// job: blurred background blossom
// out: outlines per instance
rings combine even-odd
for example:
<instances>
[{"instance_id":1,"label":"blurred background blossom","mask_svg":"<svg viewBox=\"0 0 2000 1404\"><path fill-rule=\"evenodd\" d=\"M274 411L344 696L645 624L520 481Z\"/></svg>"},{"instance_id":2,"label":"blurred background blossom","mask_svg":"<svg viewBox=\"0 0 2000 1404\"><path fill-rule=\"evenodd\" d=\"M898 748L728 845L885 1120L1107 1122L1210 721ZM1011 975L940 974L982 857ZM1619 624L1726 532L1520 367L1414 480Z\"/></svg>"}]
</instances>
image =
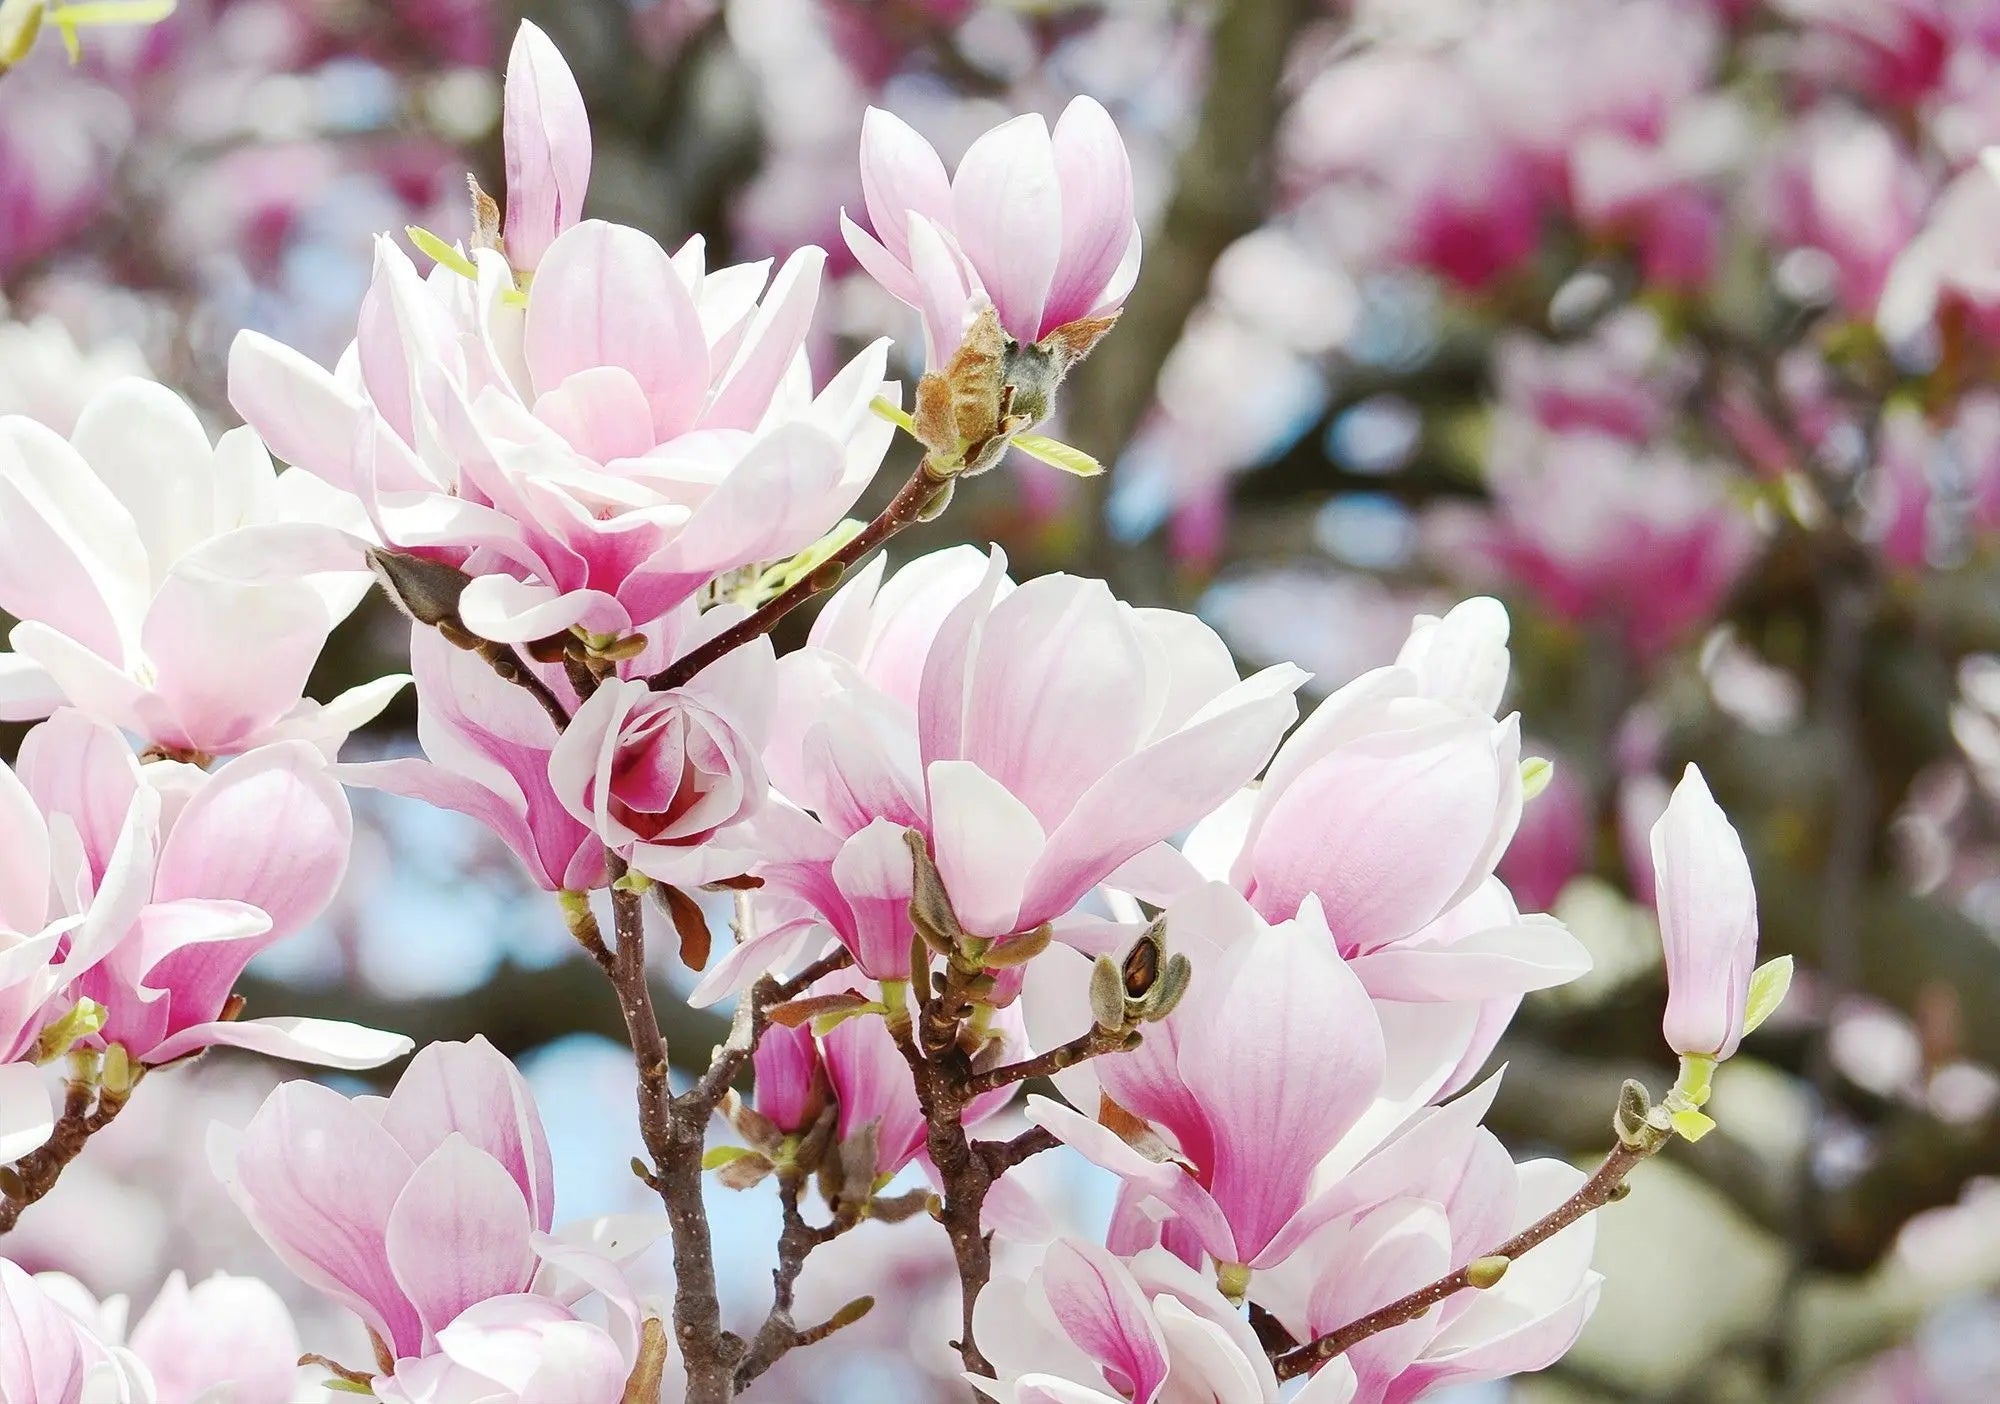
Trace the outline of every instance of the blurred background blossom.
<instances>
[{"instance_id":1,"label":"blurred background blossom","mask_svg":"<svg viewBox=\"0 0 2000 1404\"><path fill-rule=\"evenodd\" d=\"M1557 766L1501 869L1523 908L1559 911L1598 959L1590 978L1530 1000L1496 1056L1510 1067L1492 1122L1519 1154L1590 1152L1619 1077L1650 1067L1662 989L1644 838L1684 760L1698 759L1752 846L1770 946L1800 957L1802 996L1718 1094L1726 1129L1674 1164L1653 1163L1602 1227L1603 1304L1581 1346L1547 1376L1474 1388L1465 1400L1971 1404L2000 1392L2000 326L2000 183L1979 158L2000 136L2000 4L1990 0L1053 0L569 0L527 4L581 77L598 146L590 209L677 243L700 232L715 263L822 245L834 280L821 372L887 329L908 374L923 351L914 318L856 273L837 219L862 204L855 154L865 108L886 106L954 159L996 119L1091 94L1112 112L1131 147L1147 263L1121 327L1066 388L1059 433L1113 467L1082 483L1022 461L977 480L912 549L998 539L1022 574L1065 567L1107 576L1125 599L1199 609L1251 665L1296 657L1324 691L1393 656L1412 615L1488 589L1513 609L1517 697ZM0 404L66 432L95 386L150 372L226 421L223 358L237 329L258 328L331 363L343 350L380 231L468 232L465 172L499 190L499 44L521 12L490 0L190 0L154 29L92 32L78 66L48 43L0 79ZM256 966L252 1004L353 1018L429 1040L485 1034L524 1065L548 1118L568 1217L632 1208L629 1062L608 1039L615 1016L545 900L476 825L408 801L362 795L356 862L336 913ZM262 1272L274 1267L206 1170L204 1124L242 1125L280 1071L234 1054L158 1082L6 1246L10 1256L146 1302L168 1270ZM951 1361L926 1351L951 1273L940 1236L871 1225L813 1261L801 1310L831 1309L869 1284L894 1305L761 1382L752 1397L819 1403L955 1398ZM735 1292L757 1299L778 1209L768 1190L713 1194ZM316 697L386 670L404 631L367 609L335 636ZM412 752L409 698L353 743L354 760ZM1031 1168L1075 1178L1066 1200L1108 1214L1110 1188L1053 1156ZM675 1048L706 1050L719 1025L672 1001ZM355 1344L300 1299L307 1348L341 1354Z\"/></svg>"}]
</instances>

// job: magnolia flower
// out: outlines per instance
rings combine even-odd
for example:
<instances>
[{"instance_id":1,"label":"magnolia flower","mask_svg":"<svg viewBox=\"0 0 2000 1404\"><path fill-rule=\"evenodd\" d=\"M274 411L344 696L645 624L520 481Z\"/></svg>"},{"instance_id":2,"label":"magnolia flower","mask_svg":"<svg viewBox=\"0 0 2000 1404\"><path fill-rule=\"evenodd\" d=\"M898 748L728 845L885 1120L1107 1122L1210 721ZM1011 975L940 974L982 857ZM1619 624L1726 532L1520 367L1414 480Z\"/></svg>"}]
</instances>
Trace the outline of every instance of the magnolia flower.
<instances>
[{"instance_id":1,"label":"magnolia flower","mask_svg":"<svg viewBox=\"0 0 2000 1404\"><path fill-rule=\"evenodd\" d=\"M801 366L825 257L817 248L796 253L768 283L764 265L707 270L699 239L672 256L636 229L587 220L562 232L541 258L523 307L513 271L497 251L477 249L459 271L440 265L426 281L396 247L382 240L353 351L332 374L278 343L246 331L231 348L230 399L281 455L359 497L383 543L461 567L476 576L460 600L461 620L472 632L505 642L528 642L573 630L617 639L644 628L730 570L799 553L835 525L870 481L895 429L868 408L885 392L886 344L869 347L813 396Z\"/></svg>"},{"instance_id":2,"label":"magnolia flower","mask_svg":"<svg viewBox=\"0 0 2000 1404\"><path fill-rule=\"evenodd\" d=\"M633 1363L606 1331L543 1297L511 1294L475 1303L437 1333L435 1354L400 1362L389 1378L376 1380L373 1393L386 1404L575 1404L619 1404Z\"/></svg>"},{"instance_id":3,"label":"magnolia flower","mask_svg":"<svg viewBox=\"0 0 2000 1404\"><path fill-rule=\"evenodd\" d=\"M435 1354L440 1332L476 1303L529 1291L538 1265L537 1236L548 1234L554 1210L548 1143L524 1080L491 1045L480 1039L468 1044L432 1044L416 1055L387 1101L354 1100L307 1081L278 1087L239 1135L217 1130L210 1143L218 1174L266 1243L303 1279L358 1315L395 1358Z\"/></svg>"},{"instance_id":4,"label":"magnolia flower","mask_svg":"<svg viewBox=\"0 0 2000 1404\"><path fill-rule=\"evenodd\" d=\"M549 762L559 739L555 723L528 691L499 677L483 659L449 644L431 627L415 626L411 634L411 661L418 701L418 737L424 756L340 765L335 772L343 783L413 798L473 817L502 839L521 861L530 878L543 890L589 890L605 882L604 846L585 821L571 814L552 787ZM568 693L560 668L551 668L546 682Z\"/></svg>"},{"instance_id":5,"label":"magnolia flower","mask_svg":"<svg viewBox=\"0 0 2000 1404\"><path fill-rule=\"evenodd\" d=\"M993 939L1029 931L1069 911L1090 890L1126 868L1135 883L1161 862L1180 872L1164 841L1212 809L1258 771L1297 712L1292 694L1306 675L1286 664L1240 680L1219 636L1190 615L1124 606L1099 582L1054 574L1014 587L997 548L986 562L963 548L912 563L886 582L872 571L835 596L813 646L788 656L778 668L782 700L766 761L780 791L812 813L775 808L766 821L759 904L771 925L726 968L733 981L798 948L796 921L814 916L854 952L864 972L878 979L907 976L911 860L899 829L923 832L963 929ZM720 973L697 992L705 1000L724 992Z\"/></svg>"},{"instance_id":6,"label":"magnolia flower","mask_svg":"<svg viewBox=\"0 0 2000 1404\"><path fill-rule=\"evenodd\" d=\"M503 138L506 181L506 209L503 230L505 253L515 269L534 271L554 239L579 221L592 163L592 145L587 113L573 75L546 33L525 19L520 25L509 56L504 89Z\"/></svg>"},{"instance_id":7,"label":"magnolia flower","mask_svg":"<svg viewBox=\"0 0 2000 1404\"><path fill-rule=\"evenodd\" d=\"M1330 1220L1282 1268L1252 1284L1257 1299L1297 1340L1306 1341L1348 1325L1484 1255L1560 1205L1583 1184L1584 1172L1554 1159L1515 1164L1491 1133L1480 1130L1461 1150L1405 1182L1406 1193L1350 1217ZM1510 1265L1497 1286L1459 1293L1414 1320L1373 1335L1343 1353L1362 1400L1404 1404L1442 1387L1530 1372L1551 1364L1569 1349L1597 1304L1602 1277L1591 1269L1597 1224L1587 1215Z\"/></svg>"},{"instance_id":8,"label":"magnolia flower","mask_svg":"<svg viewBox=\"0 0 2000 1404\"><path fill-rule=\"evenodd\" d=\"M1052 133L1039 115L1018 116L975 140L950 179L934 149L899 118L870 107L862 131L861 180L872 234L842 214L842 231L855 258L887 291L923 315L928 364L939 367L950 359L977 308L990 300L1005 334L1020 346L1043 342L1068 326L1116 315L1136 280L1140 251L1129 160L1113 121L1097 101L1079 96L1069 104Z\"/></svg>"},{"instance_id":9,"label":"magnolia flower","mask_svg":"<svg viewBox=\"0 0 2000 1404\"><path fill-rule=\"evenodd\" d=\"M824 1108L828 1098L828 1076L814 1036L809 1027L791 1028L774 1023L761 1035L752 1058L755 1110L779 1131L790 1136L808 1130Z\"/></svg>"},{"instance_id":10,"label":"magnolia flower","mask_svg":"<svg viewBox=\"0 0 2000 1404\"><path fill-rule=\"evenodd\" d=\"M46 864L41 881L63 895L84 924L56 972L66 975L69 998L88 997L104 1007L104 1022L92 1042L120 1045L140 1061L158 1065L220 1043L349 1069L373 1066L408 1051L408 1039L334 1021L285 1018L238 1020L225 1017L231 989L254 954L299 931L326 908L347 869L352 823L345 798L317 749L298 741L260 748L210 773L175 761L139 763L113 729L67 709L34 729L23 742L18 763L20 783L52 840L26 850Z\"/></svg>"},{"instance_id":11,"label":"magnolia flower","mask_svg":"<svg viewBox=\"0 0 2000 1404\"><path fill-rule=\"evenodd\" d=\"M1132 1144L1098 1121L1043 1098L1030 1099L1028 1116L1125 1181L1130 1204L1154 1201L1174 1216L1166 1242L1204 1253L1225 1271L1238 1273L1282 1263L1317 1225L1319 1212L1311 1203L1314 1170L1373 1105L1389 1064L1382 1026L1365 988L1335 950L1316 900L1309 899L1291 922L1268 924L1239 896L1218 882L1168 907L1165 918L1169 941L1194 965L1189 991L1166 1019L1148 1028L1137 1050L1097 1058L1093 1070L1104 1095L1157 1132L1159 1145ZM1276 1076L1273 1070L1305 1066L1324 1070L1310 1079Z\"/></svg>"},{"instance_id":12,"label":"magnolia flower","mask_svg":"<svg viewBox=\"0 0 2000 1404\"><path fill-rule=\"evenodd\" d=\"M13 1262L0 1257L0 1340L8 1345L0 1354L0 1399L25 1401L29 1404L70 1404L81 1400L90 1365L81 1324L47 1294L38 1281Z\"/></svg>"},{"instance_id":13,"label":"magnolia flower","mask_svg":"<svg viewBox=\"0 0 2000 1404\"><path fill-rule=\"evenodd\" d=\"M1473 904L1514 834L1523 806L1517 718L1493 719L1508 675L1507 618L1496 601L1476 598L1439 619L1419 617L1395 665L1365 674L1327 698L1278 751L1262 784L1197 825L1186 846L1194 866L1211 877L1226 877L1268 921L1286 920L1309 899L1318 904L1338 949L1374 997L1400 1001L1484 1000L1562 983L1588 968L1588 956L1560 924L1545 916L1521 917L1510 900Z\"/></svg>"},{"instance_id":14,"label":"magnolia flower","mask_svg":"<svg viewBox=\"0 0 2000 1404\"><path fill-rule=\"evenodd\" d=\"M26 415L67 438L88 402L114 381L149 374L144 358L136 344L114 339L85 348L55 316L43 315L28 321L8 321L4 301L0 299L0 415Z\"/></svg>"},{"instance_id":15,"label":"magnolia flower","mask_svg":"<svg viewBox=\"0 0 2000 1404\"><path fill-rule=\"evenodd\" d=\"M1081 1239L1061 1239L1047 1246L1041 1261L1026 1277L997 1276L981 1294L975 1308L974 1335L995 1369L996 1378L969 1377L977 1390L1004 1404L1162 1404L1276 1404L1279 1385L1263 1348L1247 1322L1207 1279L1160 1249L1125 1260ZM1353 1376L1338 1360L1290 1397L1304 1404L1346 1404L1353 1395Z\"/></svg>"},{"instance_id":16,"label":"magnolia flower","mask_svg":"<svg viewBox=\"0 0 2000 1404\"><path fill-rule=\"evenodd\" d=\"M2000 214L2000 174L1996 174L1996 155L1984 153L1980 164L1957 175L1932 204L1921 230L1901 248L1888 269L1875 315L1876 326L1892 344L1908 344L1931 332L1940 316L1952 311L1963 313L1968 326L1988 341L2000 336L2000 265L1985 235Z\"/></svg>"},{"instance_id":17,"label":"magnolia flower","mask_svg":"<svg viewBox=\"0 0 2000 1404\"><path fill-rule=\"evenodd\" d=\"M139 1363L150 1378L153 1404L291 1404L298 1395L300 1341L289 1312L275 1290L258 1279L217 1274L190 1288L181 1272L171 1273L144 1314L126 1330L129 1303L121 1296L98 1302L80 1282L46 1273L37 1280L106 1347L125 1346L119 1354Z\"/></svg>"},{"instance_id":18,"label":"magnolia flower","mask_svg":"<svg viewBox=\"0 0 2000 1404\"><path fill-rule=\"evenodd\" d=\"M123 379L103 392L84 411L69 442L24 417L0 419L0 608L21 619L9 638L15 652L0 655L0 718L32 720L65 702L171 751L236 753L270 741L296 737L330 748L387 704L404 679L390 677L354 689L324 706L301 698L330 629L352 610L368 587L360 558L338 525L353 514L322 482L299 470L278 475L253 431L234 429L212 445L192 410L170 391L150 382Z\"/></svg>"},{"instance_id":19,"label":"magnolia flower","mask_svg":"<svg viewBox=\"0 0 2000 1404\"><path fill-rule=\"evenodd\" d=\"M759 753L770 705L774 656L768 639L760 637L726 654L680 689L652 690L645 681L607 679L576 712L549 756L549 781L557 800L575 817L647 875L677 884L702 883L744 872L755 855L729 845L764 803L767 785ZM709 619L731 612L712 611Z\"/></svg>"},{"instance_id":20,"label":"magnolia flower","mask_svg":"<svg viewBox=\"0 0 2000 1404\"><path fill-rule=\"evenodd\" d=\"M1437 509L1426 522L1434 555L1475 580L1504 582L1528 591L1545 609L1566 620L1610 626L1641 658L1656 656L1712 617L1756 551L1759 536L1752 520L1730 497L1726 476L1715 466L1664 448L1643 451L1622 439L1594 431L1551 434L1503 415L1486 466L1491 509Z\"/></svg>"},{"instance_id":21,"label":"magnolia flower","mask_svg":"<svg viewBox=\"0 0 2000 1404\"><path fill-rule=\"evenodd\" d=\"M1698 768L1689 765L1650 837L1661 931L1666 954L1669 995L1663 1030L1675 1053L1722 1059L1733 1055L1743 1035L1758 936L1756 901L1749 865L1738 835L1712 796Z\"/></svg>"}]
</instances>

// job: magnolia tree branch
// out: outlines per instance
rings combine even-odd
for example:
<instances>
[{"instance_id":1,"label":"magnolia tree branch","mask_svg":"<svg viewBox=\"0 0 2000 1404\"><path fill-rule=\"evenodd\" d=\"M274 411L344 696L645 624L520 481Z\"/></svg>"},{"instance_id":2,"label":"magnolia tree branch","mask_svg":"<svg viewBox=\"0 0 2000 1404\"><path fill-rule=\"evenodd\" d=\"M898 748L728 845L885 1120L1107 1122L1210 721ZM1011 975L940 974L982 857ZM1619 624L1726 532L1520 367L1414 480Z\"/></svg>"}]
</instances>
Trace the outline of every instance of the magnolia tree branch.
<instances>
[{"instance_id":1,"label":"magnolia tree branch","mask_svg":"<svg viewBox=\"0 0 2000 1404\"><path fill-rule=\"evenodd\" d=\"M1670 1135L1635 1142L1622 1142L1604 1158L1596 1172L1562 1205L1496 1249L1452 1273L1331 1332L1276 1357L1272 1364L1280 1381L1307 1374L1371 1336L1413 1320L1463 1290L1495 1286L1510 1263L1594 1211L1621 1197L1631 1170L1669 1143Z\"/></svg>"},{"instance_id":2,"label":"magnolia tree branch","mask_svg":"<svg viewBox=\"0 0 2000 1404\"><path fill-rule=\"evenodd\" d=\"M67 1166L80 1156L91 1137L109 1125L125 1107L130 1091L115 1091L81 1076L72 1078L66 1086L64 1107L48 1142L8 1167L0 1168L0 1234L11 1232L23 1212L52 1191Z\"/></svg>"},{"instance_id":3,"label":"magnolia tree branch","mask_svg":"<svg viewBox=\"0 0 2000 1404\"><path fill-rule=\"evenodd\" d=\"M759 607L745 619L685 655L647 681L658 691L684 686L709 665L752 640L769 633L788 613L813 597L836 586L845 572L869 553L920 520L952 482L932 472L928 454L887 505L861 532L795 583Z\"/></svg>"},{"instance_id":4,"label":"magnolia tree branch","mask_svg":"<svg viewBox=\"0 0 2000 1404\"><path fill-rule=\"evenodd\" d=\"M859 1212L844 1204L829 1223L816 1227L805 1220L799 1200L803 1177L795 1170L787 1170L778 1181L785 1225L778 1244L778 1262L773 1271L773 1304L763 1324L752 1340L736 1375L736 1387L742 1391L792 1349L810 1344L859 1319L873 1304L873 1298L861 1298L816 1327L801 1329L794 1322L793 1313L797 1283L809 1255L817 1248L836 1239L862 1221Z\"/></svg>"}]
</instances>

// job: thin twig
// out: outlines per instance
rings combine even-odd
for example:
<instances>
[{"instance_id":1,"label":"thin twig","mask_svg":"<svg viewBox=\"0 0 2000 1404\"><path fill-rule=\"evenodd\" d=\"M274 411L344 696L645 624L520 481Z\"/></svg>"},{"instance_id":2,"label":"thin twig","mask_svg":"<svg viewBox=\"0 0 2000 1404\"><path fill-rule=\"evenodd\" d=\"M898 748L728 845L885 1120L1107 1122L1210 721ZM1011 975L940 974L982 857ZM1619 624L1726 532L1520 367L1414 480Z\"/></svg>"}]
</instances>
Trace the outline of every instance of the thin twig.
<instances>
[{"instance_id":1,"label":"thin twig","mask_svg":"<svg viewBox=\"0 0 2000 1404\"><path fill-rule=\"evenodd\" d=\"M969 1096L976 1096L1037 1077L1048 1077L1091 1058L1125 1050L1131 1046L1133 1031L1105 1028L1094 1024L1086 1033L1028 1059L971 1075L967 1080L966 1089Z\"/></svg>"},{"instance_id":2,"label":"thin twig","mask_svg":"<svg viewBox=\"0 0 2000 1404\"><path fill-rule=\"evenodd\" d=\"M1055 1148L1063 1143L1053 1133L1040 1126L1032 1126L1007 1141L991 1140L978 1142L977 1148L985 1160L991 1174L996 1179L1010 1169L1040 1153Z\"/></svg>"},{"instance_id":3,"label":"thin twig","mask_svg":"<svg viewBox=\"0 0 2000 1404\"><path fill-rule=\"evenodd\" d=\"M843 573L877 547L918 521L949 483L930 473L927 458L912 474L880 514L855 537L799 581L755 610L750 616L684 656L647 681L658 691L681 687L714 662L747 643L770 632L782 618L805 601L837 584Z\"/></svg>"}]
</instances>

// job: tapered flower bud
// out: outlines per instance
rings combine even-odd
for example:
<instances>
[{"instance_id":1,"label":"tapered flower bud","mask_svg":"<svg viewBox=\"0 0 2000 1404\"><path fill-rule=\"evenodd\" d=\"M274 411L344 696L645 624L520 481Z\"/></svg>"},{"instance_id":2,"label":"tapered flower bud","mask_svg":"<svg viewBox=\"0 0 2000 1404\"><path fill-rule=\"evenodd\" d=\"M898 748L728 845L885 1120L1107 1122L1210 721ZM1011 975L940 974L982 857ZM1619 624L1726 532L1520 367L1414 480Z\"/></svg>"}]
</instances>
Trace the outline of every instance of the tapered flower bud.
<instances>
[{"instance_id":1,"label":"tapered flower bud","mask_svg":"<svg viewBox=\"0 0 2000 1404\"><path fill-rule=\"evenodd\" d=\"M1743 1035L1758 934L1756 900L1749 865L1740 840L1695 766L1690 765L1651 836L1660 923L1665 951L1669 996L1662 1030L1675 1053L1722 1059L1733 1055Z\"/></svg>"}]
</instances>

